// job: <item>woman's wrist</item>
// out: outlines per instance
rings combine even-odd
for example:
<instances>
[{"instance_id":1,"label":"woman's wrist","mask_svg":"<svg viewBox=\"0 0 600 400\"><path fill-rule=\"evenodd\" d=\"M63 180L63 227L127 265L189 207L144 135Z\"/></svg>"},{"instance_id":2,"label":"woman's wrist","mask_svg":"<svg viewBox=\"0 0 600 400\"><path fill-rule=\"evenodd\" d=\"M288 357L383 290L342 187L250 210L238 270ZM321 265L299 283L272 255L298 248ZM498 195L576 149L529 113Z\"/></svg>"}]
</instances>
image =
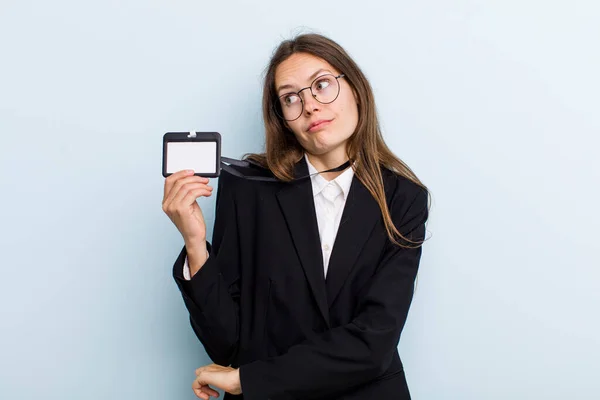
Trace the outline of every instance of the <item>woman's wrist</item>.
<instances>
[{"instance_id":1,"label":"woman's wrist","mask_svg":"<svg viewBox=\"0 0 600 400\"><path fill-rule=\"evenodd\" d=\"M198 272L205 263L209 255L205 241L202 241L202 245L195 245L191 246L186 243L186 248L188 263L190 269L190 273L192 277Z\"/></svg>"}]
</instances>

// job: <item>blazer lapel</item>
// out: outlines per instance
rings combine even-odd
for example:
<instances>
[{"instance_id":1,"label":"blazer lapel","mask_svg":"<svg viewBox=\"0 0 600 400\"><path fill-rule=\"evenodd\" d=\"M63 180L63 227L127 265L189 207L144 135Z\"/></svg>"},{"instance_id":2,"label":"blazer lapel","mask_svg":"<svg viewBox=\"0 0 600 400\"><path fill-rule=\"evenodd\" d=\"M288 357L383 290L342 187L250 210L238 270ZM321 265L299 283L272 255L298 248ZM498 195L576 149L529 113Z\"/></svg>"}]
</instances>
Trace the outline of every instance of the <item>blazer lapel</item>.
<instances>
[{"instance_id":1,"label":"blazer lapel","mask_svg":"<svg viewBox=\"0 0 600 400\"><path fill-rule=\"evenodd\" d=\"M278 200L285 218L307 280L309 284L319 309L329 328L329 310L325 285L324 269L313 195L310 179L304 179L300 181L289 183L286 187L277 193ZM304 176L308 174L308 167L303 157L296 165L295 176Z\"/></svg>"},{"instance_id":2,"label":"blazer lapel","mask_svg":"<svg viewBox=\"0 0 600 400\"><path fill-rule=\"evenodd\" d=\"M348 195L330 258L326 282L326 289L329 307L332 305L352 268L365 243L370 236L375 224L381 217L379 205L364 185L354 176Z\"/></svg>"}]
</instances>

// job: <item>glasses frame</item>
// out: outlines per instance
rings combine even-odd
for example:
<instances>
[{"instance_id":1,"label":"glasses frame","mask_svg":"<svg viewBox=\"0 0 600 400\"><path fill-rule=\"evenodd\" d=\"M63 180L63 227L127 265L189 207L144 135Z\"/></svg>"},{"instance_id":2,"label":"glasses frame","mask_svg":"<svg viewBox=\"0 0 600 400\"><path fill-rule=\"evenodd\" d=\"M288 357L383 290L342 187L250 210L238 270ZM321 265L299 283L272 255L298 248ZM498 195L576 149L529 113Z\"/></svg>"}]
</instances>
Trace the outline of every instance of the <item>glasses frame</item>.
<instances>
[{"instance_id":1,"label":"glasses frame","mask_svg":"<svg viewBox=\"0 0 600 400\"><path fill-rule=\"evenodd\" d=\"M338 97L341 89L341 85L339 83L339 79L345 77L345 74L336 75L329 73L318 76L312 82L310 86L303 88L296 92L287 92L277 97L278 101L274 108L276 114L281 118L286 121L294 121L301 117L304 109L304 102L302 96L299 95L303 90L309 89L313 98L322 104L330 104L334 102ZM338 91L335 97L332 101L328 102L323 102L319 100L313 92L312 89L313 84L318 80L329 75L333 76L336 80L338 85ZM296 94L301 102L301 111L297 117L293 119L287 119L282 115L284 110L278 111L281 107L281 98L291 94Z\"/></svg>"}]
</instances>

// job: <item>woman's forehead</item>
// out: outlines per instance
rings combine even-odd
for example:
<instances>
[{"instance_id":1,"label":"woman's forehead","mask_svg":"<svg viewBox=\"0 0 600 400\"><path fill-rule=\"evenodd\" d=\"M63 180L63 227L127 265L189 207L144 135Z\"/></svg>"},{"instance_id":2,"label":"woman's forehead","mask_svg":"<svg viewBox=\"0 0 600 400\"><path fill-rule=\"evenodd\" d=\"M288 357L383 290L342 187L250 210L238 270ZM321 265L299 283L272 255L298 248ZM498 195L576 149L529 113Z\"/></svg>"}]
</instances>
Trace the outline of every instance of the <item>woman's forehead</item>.
<instances>
[{"instance_id":1,"label":"woman's forehead","mask_svg":"<svg viewBox=\"0 0 600 400\"><path fill-rule=\"evenodd\" d=\"M321 75L325 73L332 73L336 74L337 72L329 63L322 59L306 53L295 53L284 61L276 68L275 75L275 87L288 86L296 86L310 84L316 75Z\"/></svg>"}]
</instances>

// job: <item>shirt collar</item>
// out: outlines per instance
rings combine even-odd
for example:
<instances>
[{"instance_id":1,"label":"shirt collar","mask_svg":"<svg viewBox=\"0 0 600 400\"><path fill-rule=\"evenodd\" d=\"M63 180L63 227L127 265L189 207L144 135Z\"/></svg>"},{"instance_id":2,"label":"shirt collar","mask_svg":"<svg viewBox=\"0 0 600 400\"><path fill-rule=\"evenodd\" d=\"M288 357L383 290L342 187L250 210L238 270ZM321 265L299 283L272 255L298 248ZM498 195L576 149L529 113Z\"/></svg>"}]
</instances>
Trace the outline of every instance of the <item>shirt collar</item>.
<instances>
[{"instance_id":1,"label":"shirt collar","mask_svg":"<svg viewBox=\"0 0 600 400\"><path fill-rule=\"evenodd\" d=\"M341 174L331 181L327 181L321 174L312 175L319 172L310 162L305 152L305 157L308 167L309 174L313 176L310 177L313 191L313 196L318 195L326 186L332 182L337 183L341 189L345 198L346 200L350 189L354 174L353 168L348 168L341 173Z\"/></svg>"}]
</instances>

